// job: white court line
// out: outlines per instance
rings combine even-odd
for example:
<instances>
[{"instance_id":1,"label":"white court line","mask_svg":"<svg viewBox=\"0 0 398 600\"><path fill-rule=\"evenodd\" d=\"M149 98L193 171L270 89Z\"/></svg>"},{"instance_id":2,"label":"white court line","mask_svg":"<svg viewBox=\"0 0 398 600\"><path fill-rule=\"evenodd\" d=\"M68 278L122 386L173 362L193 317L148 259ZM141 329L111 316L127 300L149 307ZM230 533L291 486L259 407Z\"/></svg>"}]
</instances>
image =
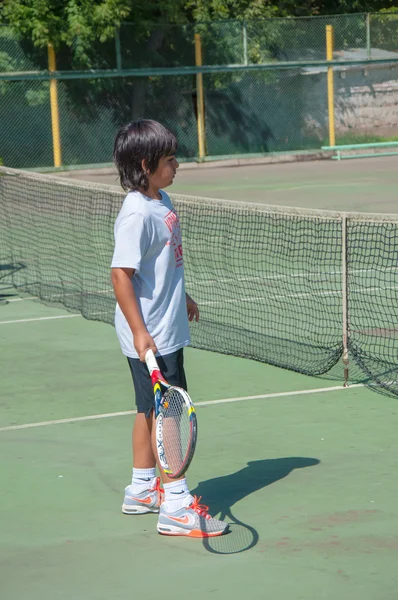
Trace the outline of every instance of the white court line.
<instances>
[{"instance_id":1,"label":"white court line","mask_svg":"<svg viewBox=\"0 0 398 600\"><path fill-rule=\"evenodd\" d=\"M206 279L197 279L188 282L190 287L225 283L244 282L257 282L279 280L285 280L301 278L312 280L320 277L325 282L327 276L333 275L342 276L342 269L332 271L317 271L282 273L272 273L268 275L265 274L257 276L233 277L223 278L213 277ZM363 273L384 273L387 271L397 271L398 267L394 266L382 268L367 268L350 270L350 276ZM114 290L109 288L86 292L89 294L113 294ZM7 302L18 302L28 300L41 300L37 295L30 297L10 299ZM71 292L62 293L62 297L73 295L80 292L73 291ZM60 294L47 297L50 302L53 297L57 301L59 301ZM61 283L68 284L67 280ZM376 290L385 288L372 288Z\"/></svg>"},{"instance_id":2,"label":"white court line","mask_svg":"<svg viewBox=\"0 0 398 600\"><path fill-rule=\"evenodd\" d=\"M194 406L209 406L219 404L232 403L251 400L264 399L268 399L320 393L325 393L335 391L341 391L354 388L364 387L364 384L354 384L347 387L339 386L284 392L266 394L232 398L228 398L210 401L197 402ZM108 418L132 415L137 414L136 410L122 412L108 413L79 417L47 421L2 427L1 426L0 432L19 430L60 424L64 424Z\"/></svg>"},{"instance_id":3,"label":"white court line","mask_svg":"<svg viewBox=\"0 0 398 600\"><path fill-rule=\"evenodd\" d=\"M249 303L261 301L282 300L290 298L296 299L301 298L311 298L315 300L320 297L329 296L342 296L342 290L320 291L316 291L274 295L246 297L208 301L200 301L199 306L217 306L229 304ZM71 315L62 315L58 316L34 318L14 320L0 321L0 325L38 321L43 321L47 320L68 318L82 316L79 314L73 314ZM398 289L398 286L387 286L383 287L365 287L350 290L350 294L364 293L364 294ZM98 314L102 313L94 313Z\"/></svg>"},{"instance_id":4,"label":"white court line","mask_svg":"<svg viewBox=\"0 0 398 600\"><path fill-rule=\"evenodd\" d=\"M64 293L50 296L46 296L45 301L51 302L52 300L60 302L59 298L60 296L64 297L68 296L75 295L80 292L73 291L75 292ZM8 299L8 302L19 302L29 300L41 300L40 296L33 296L31 297L24 297L20 298ZM114 293L113 289L104 289L102 290L88 291L87 294L96 294L100 293L103 294ZM67 281L62 283L68 283Z\"/></svg>"},{"instance_id":5,"label":"white court line","mask_svg":"<svg viewBox=\"0 0 398 600\"><path fill-rule=\"evenodd\" d=\"M70 314L68 315L51 316L47 317L32 318L15 320L1 321L0 320L0 325L19 323L31 322L36 321L41 321L59 319L78 317L79 317L83 316L80 314Z\"/></svg>"},{"instance_id":6,"label":"white court line","mask_svg":"<svg viewBox=\"0 0 398 600\"><path fill-rule=\"evenodd\" d=\"M8 299L8 302L17 302L29 300L35 300L39 298L36 296L34 297L30 297L18 298Z\"/></svg>"},{"instance_id":7,"label":"white court line","mask_svg":"<svg viewBox=\"0 0 398 600\"><path fill-rule=\"evenodd\" d=\"M336 183L329 183L325 184L319 183L314 184L303 182L303 185L292 187L277 187L278 184L261 185L261 183L248 184L245 181L241 186L234 181L234 188L243 189L262 189L268 192L290 191L314 188L316 189L321 188L331 188L345 186L362 186L363 182L372 181L379 181L379 178L371 177L373 178L364 178L359 181ZM231 186L221 185L214 188L223 191L231 189Z\"/></svg>"},{"instance_id":8,"label":"white court line","mask_svg":"<svg viewBox=\"0 0 398 600\"><path fill-rule=\"evenodd\" d=\"M269 275L242 277L216 278L204 279L198 279L188 282L190 286L211 284L216 283L229 283L238 281L241 282L251 282L253 281L258 282L271 280L283 279L306 278L310 279L322 277L324 280L326 275L342 275L342 270L335 271L313 272L310 271L306 272L280 274L276 273ZM372 268L374 269L355 269L350 271L350 275L364 273L383 273L387 271L394 271L398 270L398 267L387 267L383 269Z\"/></svg>"},{"instance_id":9,"label":"white court line","mask_svg":"<svg viewBox=\"0 0 398 600\"><path fill-rule=\"evenodd\" d=\"M236 299L227 299L211 301L200 301L198 306L211 306L231 304L238 304L242 302L248 303L266 300L268 301L273 300L283 300L289 298L311 298L315 300L320 297L327 296L342 296L342 291L326 291L315 291L311 292L295 293L275 295L247 297L243 297ZM386 286L384 287L361 288L350 290L349 294L364 293L372 293L381 291L398 289L398 286Z\"/></svg>"},{"instance_id":10,"label":"white court line","mask_svg":"<svg viewBox=\"0 0 398 600\"><path fill-rule=\"evenodd\" d=\"M283 188L272 188L266 190L268 191L293 191L312 188L331 188L345 186L343 187L350 186L354 186L363 185L362 181L378 181L378 178L365 178L361 181L357 182L348 182L340 183L332 184L334 183L328 184L314 184ZM249 187L251 186L246 186Z\"/></svg>"}]
</instances>

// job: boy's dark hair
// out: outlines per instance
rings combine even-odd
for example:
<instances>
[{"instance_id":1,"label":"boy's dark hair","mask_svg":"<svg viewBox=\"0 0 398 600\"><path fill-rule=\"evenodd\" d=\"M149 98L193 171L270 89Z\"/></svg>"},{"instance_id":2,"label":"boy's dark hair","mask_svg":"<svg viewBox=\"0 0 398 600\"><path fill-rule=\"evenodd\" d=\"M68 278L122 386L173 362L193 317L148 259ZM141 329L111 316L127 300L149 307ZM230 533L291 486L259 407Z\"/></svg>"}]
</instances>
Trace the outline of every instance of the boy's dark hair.
<instances>
[{"instance_id":1,"label":"boy's dark hair","mask_svg":"<svg viewBox=\"0 0 398 600\"><path fill-rule=\"evenodd\" d=\"M149 184L147 175L144 170L141 163L145 160L147 169L151 173L155 172L161 157L175 154L177 150L177 140L173 133L156 121L150 120L139 120L124 126L117 133L114 145L113 157L119 174L121 186L126 190L136 190L140 189L147 190Z\"/></svg>"}]
</instances>

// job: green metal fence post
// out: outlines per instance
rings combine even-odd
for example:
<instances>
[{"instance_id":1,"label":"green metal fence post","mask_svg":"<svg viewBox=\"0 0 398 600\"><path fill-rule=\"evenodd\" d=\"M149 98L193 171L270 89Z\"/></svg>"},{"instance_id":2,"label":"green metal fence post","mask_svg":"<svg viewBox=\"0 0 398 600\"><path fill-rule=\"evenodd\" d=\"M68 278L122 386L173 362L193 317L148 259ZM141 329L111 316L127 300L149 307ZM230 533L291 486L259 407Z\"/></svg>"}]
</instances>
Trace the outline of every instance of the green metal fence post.
<instances>
[{"instance_id":1,"label":"green metal fence post","mask_svg":"<svg viewBox=\"0 0 398 600\"><path fill-rule=\"evenodd\" d=\"M115 30L115 41L116 61L116 66L118 70L122 70L122 57L121 53L120 32L120 27L116 27Z\"/></svg>"},{"instance_id":2,"label":"green metal fence post","mask_svg":"<svg viewBox=\"0 0 398 600\"><path fill-rule=\"evenodd\" d=\"M367 59L371 61L371 49L370 30L370 14L369 12L366 16L366 35L367 55Z\"/></svg>"},{"instance_id":3,"label":"green metal fence post","mask_svg":"<svg viewBox=\"0 0 398 600\"><path fill-rule=\"evenodd\" d=\"M244 65L248 65L248 61L247 44L247 25L245 20L243 23L243 51Z\"/></svg>"}]
</instances>

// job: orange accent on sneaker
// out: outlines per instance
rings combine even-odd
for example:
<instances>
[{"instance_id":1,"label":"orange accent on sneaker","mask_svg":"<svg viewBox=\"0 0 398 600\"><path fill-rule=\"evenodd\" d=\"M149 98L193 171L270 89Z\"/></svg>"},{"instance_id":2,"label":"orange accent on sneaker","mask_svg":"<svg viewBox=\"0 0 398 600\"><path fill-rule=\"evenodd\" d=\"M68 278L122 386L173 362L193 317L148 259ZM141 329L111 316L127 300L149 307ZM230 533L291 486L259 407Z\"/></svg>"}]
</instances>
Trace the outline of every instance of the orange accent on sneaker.
<instances>
[{"instance_id":1,"label":"orange accent on sneaker","mask_svg":"<svg viewBox=\"0 0 398 600\"><path fill-rule=\"evenodd\" d=\"M183 524L187 524L189 521L188 515L182 518L175 517L169 516L169 518L175 521Z\"/></svg>"},{"instance_id":2,"label":"orange accent on sneaker","mask_svg":"<svg viewBox=\"0 0 398 600\"><path fill-rule=\"evenodd\" d=\"M199 530L191 530L187 535L187 537L200 538L204 538L220 536L224 534L224 531L214 532L210 533Z\"/></svg>"},{"instance_id":3,"label":"orange accent on sneaker","mask_svg":"<svg viewBox=\"0 0 398 600\"><path fill-rule=\"evenodd\" d=\"M219 536L223 535L226 531L206 532L199 529L191 530L186 530L182 530L178 533L174 532L169 532L166 530L157 531L163 535L170 536L183 536L195 538L206 538Z\"/></svg>"},{"instance_id":4,"label":"orange accent on sneaker","mask_svg":"<svg viewBox=\"0 0 398 600\"><path fill-rule=\"evenodd\" d=\"M148 496L144 499L136 498L137 497L132 497L132 499L140 503L145 504L151 504L152 502L152 498Z\"/></svg>"},{"instance_id":5,"label":"orange accent on sneaker","mask_svg":"<svg viewBox=\"0 0 398 600\"><path fill-rule=\"evenodd\" d=\"M155 487L150 489L149 492L157 492L157 501L156 503L159 507L163 501L164 491L164 490L160 485L160 480L159 476L156 480L156 482ZM142 504L149 504L153 503L153 499L149 496L143 499L131 496L133 500Z\"/></svg>"}]
</instances>

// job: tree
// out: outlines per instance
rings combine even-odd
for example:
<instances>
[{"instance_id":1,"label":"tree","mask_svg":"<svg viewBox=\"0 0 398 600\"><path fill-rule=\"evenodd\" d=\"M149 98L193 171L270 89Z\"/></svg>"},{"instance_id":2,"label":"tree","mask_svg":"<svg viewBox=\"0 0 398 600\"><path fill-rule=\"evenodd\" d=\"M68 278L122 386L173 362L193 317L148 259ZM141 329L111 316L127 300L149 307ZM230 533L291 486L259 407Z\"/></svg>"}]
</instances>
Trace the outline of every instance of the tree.
<instances>
[{"instance_id":1,"label":"tree","mask_svg":"<svg viewBox=\"0 0 398 600\"><path fill-rule=\"evenodd\" d=\"M191 23L224 19L254 19L279 16L304 16L388 10L394 10L395 0L304 0L299 3L295 0L43 0L4 0L3 7L0 13L0 20L9 24L13 31L22 37L31 39L35 47L44 48L50 43L57 49L64 47L69 48L67 59L73 68L101 68L101 50L106 49L106 43L114 40L115 31L124 21L133 22L135 41L149 42L149 48L160 44L147 34L157 22L157 38L161 37L162 24Z\"/></svg>"},{"instance_id":2,"label":"tree","mask_svg":"<svg viewBox=\"0 0 398 600\"><path fill-rule=\"evenodd\" d=\"M136 23L138 31L150 22L175 22L179 18L183 0L46 0L5 0L0 17L2 21L7 23L19 36L31 39L35 47L44 48L50 43L57 49L66 46L70 49L74 65L82 68L95 66L95 55L98 48L98 43L102 44L114 39L116 29L123 21L132 20Z\"/></svg>"},{"instance_id":3,"label":"tree","mask_svg":"<svg viewBox=\"0 0 398 600\"><path fill-rule=\"evenodd\" d=\"M393 10L396 5L396 0L303 0L299 3L295 0L194 0L186 0L185 11L192 20L199 21L205 21L219 19L241 18L245 19L283 16L301 16L324 15L364 12L376 12L382 9Z\"/></svg>"}]
</instances>

